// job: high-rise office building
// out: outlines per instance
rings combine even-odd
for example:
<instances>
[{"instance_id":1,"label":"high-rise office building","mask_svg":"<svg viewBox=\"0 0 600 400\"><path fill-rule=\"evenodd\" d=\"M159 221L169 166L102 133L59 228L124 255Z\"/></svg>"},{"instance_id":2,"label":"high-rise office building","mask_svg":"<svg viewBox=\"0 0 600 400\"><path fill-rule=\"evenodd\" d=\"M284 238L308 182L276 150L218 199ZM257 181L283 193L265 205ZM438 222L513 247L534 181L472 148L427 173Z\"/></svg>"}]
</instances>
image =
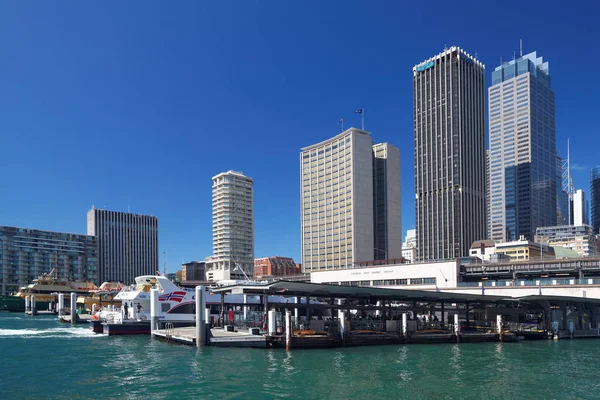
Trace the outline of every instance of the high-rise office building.
<instances>
[{"instance_id":1,"label":"high-rise office building","mask_svg":"<svg viewBox=\"0 0 600 400\"><path fill-rule=\"evenodd\" d=\"M216 281L232 279L244 279L253 277L254 264L254 213L253 180L240 172L230 171L218 174L212 178L213 228L213 255L206 263L206 280L211 281Z\"/></svg>"},{"instance_id":2,"label":"high-rise office building","mask_svg":"<svg viewBox=\"0 0 600 400\"><path fill-rule=\"evenodd\" d=\"M158 251L158 218L153 216L105 210L93 207L87 212L87 227L88 235L96 236L98 247L98 277L100 282L109 281L120 281L130 285L135 282L135 277L143 275L154 275L159 268Z\"/></svg>"},{"instance_id":3,"label":"high-rise office building","mask_svg":"<svg viewBox=\"0 0 600 400\"><path fill-rule=\"evenodd\" d=\"M355 262L401 258L400 176L400 155L398 149L386 143L374 145L369 132L351 128L330 139L302 149L300 156L302 248L302 261L303 273L328 269L351 268Z\"/></svg>"},{"instance_id":4,"label":"high-rise office building","mask_svg":"<svg viewBox=\"0 0 600 400\"><path fill-rule=\"evenodd\" d=\"M476 240L486 238L486 190L485 105L485 66L475 58L458 47L453 47L413 67L416 215L417 245L417 260L451 259L468 255L471 244Z\"/></svg>"},{"instance_id":5,"label":"high-rise office building","mask_svg":"<svg viewBox=\"0 0 600 400\"><path fill-rule=\"evenodd\" d=\"M557 155L556 158L556 181L557 203L557 226L569 224L569 197L567 192L563 190L562 184L563 166L563 159Z\"/></svg>"},{"instance_id":6,"label":"high-rise office building","mask_svg":"<svg viewBox=\"0 0 600 400\"><path fill-rule=\"evenodd\" d=\"M400 153L399 149L387 143L373 145L373 186L374 216L373 220L374 238L374 260L381 260L398 258L402 255L401 250L402 237L401 222L401 200L400 177Z\"/></svg>"},{"instance_id":7,"label":"high-rise office building","mask_svg":"<svg viewBox=\"0 0 600 400\"><path fill-rule=\"evenodd\" d=\"M487 237L498 242L517 240L522 235L530 240L534 237L536 228L555 225L557 221L557 165L555 135L554 93L551 87L548 62L546 62L534 52L501 64L492 72L492 86L488 89L489 99L490 183L489 189L490 213Z\"/></svg>"},{"instance_id":8,"label":"high-rise office building","mask_svg":"<svg viewBox=\"0 0 600 400\"><path fill-rule=\"evenodd\" d=\"M591 224L593 228L594 233L599 233L600 227L600 167L592 169L590 177L590 187L591 209Z\"/></svg>"},{"instance_id":9,"label":"high-rise office building","mask_svg":"<svg viewBox=\"0 0 600 400\"><path fill-rule=\"evenodd\" d=\"M27 285L43 274L47 274L54 270L53 276L63 279L74 281L90 281L98 284L102 283L98 279L97 249L96 238L92 236L4 226L0 226L0 295L6 295L17 292L21 286Z\"/></svg>"},{"instance_id":10,"label":"high-rise office building","mask_svg":"<svg viewBox=\"0 0 600 400\"><path fill-rule=\"evenodd\" d=\"M572 225L578 226L585 225L589 225L589 203L586 197L585 191L578 189L573 193L571 206L572 208Z\"/></svg>"}]
</instances>

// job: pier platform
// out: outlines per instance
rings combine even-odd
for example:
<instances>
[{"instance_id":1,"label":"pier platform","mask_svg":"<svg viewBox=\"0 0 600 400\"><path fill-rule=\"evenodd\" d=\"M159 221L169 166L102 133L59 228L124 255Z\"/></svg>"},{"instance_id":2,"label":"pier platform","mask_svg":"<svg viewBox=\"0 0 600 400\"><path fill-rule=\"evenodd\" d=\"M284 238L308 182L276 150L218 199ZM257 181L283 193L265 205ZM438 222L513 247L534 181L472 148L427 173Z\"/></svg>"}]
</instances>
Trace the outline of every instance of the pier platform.
<instances>
[{"instance_id":1,"label":"pier platform","mask_svg":"<svg viewBox=\"0 0 600 400\"><path fill-rule=\"evenodd\" d=\"M54 311L46 310L40 310L36 311L35 315L56 315ZM26 311L25 313L28 315L34 315L32 312L33 311Z\"/></svg>"},{"instance_id":2,"label":"pier platform","mask_svg":"<svg viewBox=\"0 0 600 400\"><path fill-rule=\"evenodd\" d=\"M246 332L231 332L216 328L210 329L210 345L224 347L242 347L267 348L267 341L265 335L252 335ZM157 338L188 345L196 346L196 329L194 325L190 327L181 327L155 330L152 334Z\"/></svg>"},{"instance_id":3,"label":"pier platform","mask_svg":"<svg viewBox=\"0 0 600 400\"><path fill-rule=\"evenodd\" d=\"M80 324L88 324L91 319L92 316L89 314L77 314L77 319L75 323ZM67 323L71 323L71 315L63 315L58 319L62 322Z\"/></svg>"}]
</instances>

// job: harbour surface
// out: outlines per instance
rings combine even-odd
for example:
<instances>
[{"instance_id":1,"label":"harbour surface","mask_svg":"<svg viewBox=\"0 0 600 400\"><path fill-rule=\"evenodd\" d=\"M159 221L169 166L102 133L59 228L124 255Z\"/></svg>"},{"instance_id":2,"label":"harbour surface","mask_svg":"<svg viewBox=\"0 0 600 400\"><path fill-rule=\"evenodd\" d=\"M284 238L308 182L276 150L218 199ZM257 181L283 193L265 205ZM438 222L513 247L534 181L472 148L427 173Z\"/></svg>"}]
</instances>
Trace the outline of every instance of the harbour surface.
<instances>
[{"instance_id":1,"label":"harbour surface","mask_svg":"<svg viewBox=\"0 0 600 400\"><path fill-rule=\"evenodd\" d=\"M110 337L91 333L86 326L71 327L49 316L32 317L17 313L0 313L0 351L2 355L0 366L0 394L7 399L161 399L179 398L276 399L344 398L489 399L597 399L600 388L597 372L600 367L600 340L577 340L498 343L387 346L295 351L208 347L200 349L153 340L148 336Z\"/></svg>"}]
</instances>

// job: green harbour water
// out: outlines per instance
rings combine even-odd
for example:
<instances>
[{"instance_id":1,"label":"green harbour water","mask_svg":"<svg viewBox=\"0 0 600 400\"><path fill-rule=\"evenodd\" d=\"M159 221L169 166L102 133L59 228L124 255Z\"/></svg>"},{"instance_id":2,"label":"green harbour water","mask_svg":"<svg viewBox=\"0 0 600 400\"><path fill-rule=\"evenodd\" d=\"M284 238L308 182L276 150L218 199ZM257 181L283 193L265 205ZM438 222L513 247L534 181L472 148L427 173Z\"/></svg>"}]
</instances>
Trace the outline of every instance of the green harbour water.
<instances>
[{"instance_id":1,"label":"green harbour water","mask_svg":"<svg viewBox=\"0 0 600 400\"><path fill-rule=\"evenodd\" d=\"M295 351L209 347L201 349L154 340L147 336L111 337L91 333L85 325L74 327L60 323L52 316L31 317L18 313L0 313L0 398L5 399L440 399L600 399L600 340L550 341L537 342L387 346Z\"/></svg>"}]
</instances>

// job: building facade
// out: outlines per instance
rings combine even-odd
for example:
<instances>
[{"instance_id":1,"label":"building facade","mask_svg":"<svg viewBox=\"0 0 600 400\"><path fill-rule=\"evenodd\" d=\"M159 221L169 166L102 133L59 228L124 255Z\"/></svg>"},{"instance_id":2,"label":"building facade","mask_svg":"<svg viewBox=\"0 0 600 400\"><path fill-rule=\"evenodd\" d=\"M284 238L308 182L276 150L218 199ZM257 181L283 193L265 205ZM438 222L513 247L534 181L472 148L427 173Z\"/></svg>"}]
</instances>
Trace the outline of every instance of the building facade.
<instances>
[{"instance_id":1,"label":"building facade","mask_svg":"<svg viewBox=\"0 0 600 400\"><path fill-rule=\"evenodd\" d=\"M182 264L182 281L206 281L205 272L205 261L192 261L190 262Z\"/></svg>"},{"instance_id":2,"label":"building facade","mask_svg":"<svg viewBox=\"0 0 600 400\"><path fill-rule=\"evenodd\" d=\"M373 220L374 242L374 260L384 260L398 258L402 256L401 246L402 242L401 192L400 185L400 153L399 149L387 143L373 145L373 193L374 209Z\"/></svg>"},{"instance_id":3,"label":"building facade","mask_svg":"<svg viewBox=\"0 0 600 400\"><path fill-rule=\"evenodd\" d=\"M417 253L417 260L440 260L468 256L470 246L474 240L484 238L486 234L486 187L485 108L485 68L483 64L458 47L453 47L413 67L415 170Z\"/></svg>"},{"instance_id":4,"label":"building facade","mask_svg":"<svg viewBox=\"0 0 600 400\"><path fill-rule=\"evenodd\" d=\"M369 132L351 128L334 137L314 145L303 148L300 157L301 185L301 227L303 272L352 267L355 262L396 257L401 258L400 173L400 157L398 149L386 143L374 145Z\"/></svg>"},{"instance_id":5,"label":"building facade","mask_svg":"<svg viewBox=\"0 0 600 400\"><path fill-rule=\"evenodd\" d=\"M499 242L516 240L522 235L529 239L533 238L537 227L555 225L557 220L557 164L555 134L555 116L554 93L551 87L548 62L546 62L534 52L499 65L492 73L492 86L488 89L490 161L489 209L490 215L488 229L488 238Z\"/></svg>"},{"instance_id":6,"label":"building facade","mask_svg":"<svg viewBox=\"0 0 600 400\"><path fill-rule=\"evenodd\" d=\"M266 277L282 277L299 275L301 272L300 267L296 264L292 258L275 256L270 257L258 258L254 260L254 275L255 279L262 279Z\"/></svg>"},{"instance_id":7,"label":"building facade","mask_svg":"<svg viewBox=\"0 0 600 400\"><path fill-rule=\"evenodd\" d=\"M402 255L406 263L414 263L416 260L416 241L417 243L416 234L416 229L407 230L407 234L406 234L404 242L402 246Z\"/></svg>"},{"instance_id":8,"label":"building facade","mask_svg":"<svg viewBox=\"0 0 600 400\"><path fill-rule=\"evenodd\" d=\"M100 282L109 281L118 281L128 284L134 284L136 276L147 275L154 275L159 268L158 243L158 218L153 216L113 211L99 209L92 207L87 214L87 233L96 237L98 248L98 278Z\"/></svg>"},{"instance_id":9,"label":"building facade","mask_svg":"<svg viewBox=\"0 0 600 400\"><path fill-rule=\"evenodd\" d=\"M593 228L588 225L565 225L561 226L540 227L536 230L535 242L547 244L551 246L558 246L574 250L581 257L596 257L600 255L598 247L598 236L593 233Z\"/></svg>"},{"instance_id":10,"label":"building facade","mask_svg":"<svg viewBox=\"0 0 600 400\"><path fill-rule=\"evenodd\" d=\"M457 260L452 261L411 264L390 264L365 268L355 268L351 269L314 272L310 274L310 281L314 283L335 284L344 286L365 287L376 287L400 289L427 290L436 290L436 288L456 288L459 277L460 266Z\"/></svg>"},{"instance_id":11,"label":"building facade","mask_svg":"<svg viewBox=\"0 0 600 400\"><path fill-rule=\"evenodd\" d=\"M591 224L593 228L594 233L599 233L600 227L600 167L592 169L591 173L590 186L591 208Z\"/></svg>"},{"instance_id":12,"label":"building facade","mask_svg":"<svg viewBox=\"0 0 600 400\"><path fill-rule=\"evenodd\" d=\"M94 236L4 226L0 226L0 295L6 295L17 292L20 287L27 285L43 274L47 274L54 270L58 278L74 281L89 281L99 284L98 273L97 242Z\"/></svg>"},{"instance_id":13,"label":"building facade","mask_svg":"<svg viewBox=\"0 0 600 400\"><path fill-rule=\"evenodd\" d=\"M585 225L589 225L589 203L586 197L585 191L578 189L573 193L572 204L572 225L578 226Z\"/></svg>"},{"instance_id":14,"label":"building facade","mask_svg":"<svg viewBox=\"0 0 600 400\"><path fill-rule=\"evenodd\" d=\"M212 198L213 210L212 214L213 228L213 255L206 263L206 277L207 281L234 280L252 279L254 266L254 211L253 180L242 173L229 170L212 177Z\"/></svg>"}]
</instances>

